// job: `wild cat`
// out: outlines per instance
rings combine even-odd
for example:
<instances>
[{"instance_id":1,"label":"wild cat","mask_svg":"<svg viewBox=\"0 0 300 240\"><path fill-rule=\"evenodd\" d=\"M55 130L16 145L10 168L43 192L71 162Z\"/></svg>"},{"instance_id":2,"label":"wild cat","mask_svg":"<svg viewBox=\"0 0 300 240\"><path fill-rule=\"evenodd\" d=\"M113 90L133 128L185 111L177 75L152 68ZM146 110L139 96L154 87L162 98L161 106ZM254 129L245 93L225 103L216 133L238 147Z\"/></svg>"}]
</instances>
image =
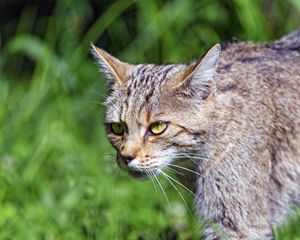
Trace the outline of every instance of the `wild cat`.
<instances>
[{"instance_id":1,"label":"wild cat","mask_svg":"<svg viewBox=\"0 0 300 240\"><path fill-rule=\"evenodd\" d=\"M201 60L186 64L170 64L166 65L144 64L134 65L120 61L103 50L93 46L93 53L109 81L110 95L106 101L107 109L105 121L108 137L117 152L117 163L135 177L155 176L167 167L171 167L176 159L196 162L196 170L195 190L197 210L200 217L214 223L216 227L206 226L204 239L272 239L272 227L280 225L289 212L300 203L300 29L274 42L258 44L240 42L228 44L221 49L220 45L214 45Z\"/></svg>"}]
</instances>

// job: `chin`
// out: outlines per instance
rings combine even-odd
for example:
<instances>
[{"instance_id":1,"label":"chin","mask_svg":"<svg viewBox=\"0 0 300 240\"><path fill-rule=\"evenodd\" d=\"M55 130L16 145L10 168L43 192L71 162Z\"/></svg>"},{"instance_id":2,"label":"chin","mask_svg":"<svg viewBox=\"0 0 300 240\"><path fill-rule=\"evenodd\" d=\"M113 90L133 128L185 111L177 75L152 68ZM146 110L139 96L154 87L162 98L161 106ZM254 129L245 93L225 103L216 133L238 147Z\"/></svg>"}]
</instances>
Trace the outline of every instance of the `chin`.
<instances>
[{"instance_id":1,"label":"chin","mask_svg":"<svg viewBox=\"0 0 300 240\"><path fill-rule=\"evenodd\" d=\"M155 177L153 176L157 176L159 174L157 170L158 169L148 170L150 169L146 170L135 169L128 167L124 170L127 172L133 177L140 180L145 180Z\"/></svg>"},{"instance_id":2,"label":"chin","mask_svg":"<svg viewBox=\"0 0 300 240\"><path fill-rule=\"evenodd\" d=\"M132 176L137 179L141 180L145 180L150 178L149 177L145 172L135 170L127 169L127 172Z\"/></svg>"}]
</instances>

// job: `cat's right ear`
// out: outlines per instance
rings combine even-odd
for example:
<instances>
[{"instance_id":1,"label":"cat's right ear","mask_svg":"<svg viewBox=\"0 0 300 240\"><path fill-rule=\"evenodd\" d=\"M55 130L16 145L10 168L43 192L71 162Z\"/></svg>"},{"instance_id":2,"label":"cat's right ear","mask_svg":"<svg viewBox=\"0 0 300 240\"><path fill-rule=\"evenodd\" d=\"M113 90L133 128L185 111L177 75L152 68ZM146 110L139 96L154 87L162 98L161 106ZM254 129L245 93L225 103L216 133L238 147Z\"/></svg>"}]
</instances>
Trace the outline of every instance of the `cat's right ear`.
<instances>
[{"instance_id":1,"label":"cat's right ear","mask_svg":"<svg viewBox=\"0 0 300 240\"><path fill-rule=\"evenodd\" d=\"M125 82L126 81L126 77L130 71L131 65L127 63L123 62L116 58L111 55L102 49L99 48L92 44L91 45L92 50L91 51L93 55L99 64L100 66L101 71L105 74L109 82L110 87L111 85L117 84L118 86L122 86Z\"/></svg>"}]
</instances>

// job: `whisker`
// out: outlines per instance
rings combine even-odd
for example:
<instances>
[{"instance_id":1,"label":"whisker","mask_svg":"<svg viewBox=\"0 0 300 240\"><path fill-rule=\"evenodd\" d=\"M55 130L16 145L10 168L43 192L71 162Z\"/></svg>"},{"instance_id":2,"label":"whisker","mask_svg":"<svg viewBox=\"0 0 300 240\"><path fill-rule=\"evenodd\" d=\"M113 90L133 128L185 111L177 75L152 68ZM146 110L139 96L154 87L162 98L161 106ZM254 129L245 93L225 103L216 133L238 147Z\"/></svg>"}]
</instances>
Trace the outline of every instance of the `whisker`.
<instances>
[{"instance_id":1,"label":"whisker","mask_svg":"<svg viewBox=\"0 0 300 240\"><path fill-rule=\"evenodd\" d=\"M176 155L175 158L178 159L187 159L189 160L196 165L198 165L199 161L204 160L205 160L207 159L203 156L197 156L197 157L185 155Z\"/></svg>"},{"instance_id":2,"label":"whisker","mask_svg":"<svg viewBox=\"0 0 300 240\"><path fill-rule=\"evenodd\" d=\"M179 153L178 156L182 156L189 157L193 158L204 157L207 155L205 154L192 154L188 153L190 154Z\"/></svg>"},{"instance_id":3,"label":"whisker","mask_svg":"<svg viewBox=\"0 0 300 240\"><path fill-rule=\"evenodd\" d=\"M185 175L183 173L176 170L167 166L163 169L165 169L173 173L178 174L184 177Z\"/></svg>"},{"instance_id":4,"label":"whisker","mask_svg":"<svg viewBox=\"0 0 300 240\"><path fill-rule=\"evenodd\" d=\"M174 181L174 182L178 184L185 189L195 197L197 196L189 189L178 181L173 178L172 177L168 175L168 177ZM162 173L161 169L160 171L159 169L160 173Z\"/></svg>"},{"instance_id":5,"label":"whisker","mask_svg":"<svg viewBox=\"0 0 300 240\"><path fill-rule=\"evenodd\" d=\"M195 174L202 177L204 176L199 173L190 169L177 165L169 163L170 166L176 167L187 171Z\"/></svg>"},{"instance_id":6,"label":"whisker","mask_svg":"<svg viewBox=\"0 0 300 240\"><path fill-rule=\"evenodd\" d=\"M178 189L169 178L171 176L169 176L165 173L162 171L159 172L167 179L177 192L180 196L184 202L184 203L186 206L191 216L192 216L192 213L186 201Z\"/></svg>"},{"instance_id":7,"label":"whisker","mask_svg":"<svg viewBox=\"0 0 300 240\"><path fill-rule=\"evenodd\" d=\"M103 106L104 106L106 105L102 102L93 101L92 103L97 104Z\"/></svg>"},{"instance_id":8,"label":"whisker","mask_svg":"<svg viewBox=\"0 0 300 240\"><path fill-rule=\"evenodd\" d=\"M198 154L200 155L194 155L182 154L178 154L177 153L176 158L185 158L198 161L203 159L207 159L207 155L202 155Z\"/></svg>"},{"instance_id":9,"label":"whisker","mask_svg":"<svg viewBox=\"0 0 300 240\"><path fill-rule=\"evenodd\" d=\"M149 171L150 172L146 172L147 175L150 179L154 187L156 192L158 192L157 189L153 176L153 173Z\"/></svg>"},{"instance_id":10,"label":"whisker","mask_svg":"<svg viewBox=\"0 0 300 240\"><path fill-rule=\"evenodd\" d=\"M97 95L102 97L106 99L106 98L110 97L109 96L101 92L97 91L96 92Z\"/></svg>"},{"instance_id":11,"label":"whisker","mask_svg":"<svg viewBox=\"0 0 300 240\"><path fill-rule=\"evenodd\" d=\"M163 188L158 179L156 175L153 175L155 180L156 180L159 186L162 191L165 198L168 204L169 205L170 205L169 202L168 198Z\"/></svg>"}]
</instances>

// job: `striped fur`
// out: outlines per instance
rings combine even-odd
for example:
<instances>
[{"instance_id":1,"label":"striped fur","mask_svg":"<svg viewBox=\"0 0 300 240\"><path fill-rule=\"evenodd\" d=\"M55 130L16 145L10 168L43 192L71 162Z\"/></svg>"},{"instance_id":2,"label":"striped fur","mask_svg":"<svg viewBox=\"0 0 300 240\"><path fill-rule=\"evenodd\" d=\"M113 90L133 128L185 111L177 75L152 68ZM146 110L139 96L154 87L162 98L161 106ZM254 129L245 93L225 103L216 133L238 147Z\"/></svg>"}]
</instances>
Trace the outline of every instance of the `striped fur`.
<instances>
[{"instance_id":1,"label":"striped fur","mask_svg":"<svg viewBox=\"0 0 300 240\"><path fill-rule=\"evenodd\" d=\"M106 121L108 138L117 151L117 160L121 168L136 177L150 177L157 174L180 159L189 164L190 170L197 170L195 183L196 202L199 216L203 219L216 224L214 229L208 224L205 231L205 239L272 239L272 227L280 225L289 212L300 203L300 29L272 43L261 44L245 43L232 43L225 46L220 56L220 46L213 47L203 59L189 64L177 64L165 65L145 64L133 65L119 61L94 46L93 52L99 62L103 72L107 73L111 88L111 93L106 102L107 108ZM149 127L154 122L168 122L168 128L160 135L151 134ZM122 123L125 127L125 134L115 135L109 127L112 122Z\"/></svg>"}]
</instances>

